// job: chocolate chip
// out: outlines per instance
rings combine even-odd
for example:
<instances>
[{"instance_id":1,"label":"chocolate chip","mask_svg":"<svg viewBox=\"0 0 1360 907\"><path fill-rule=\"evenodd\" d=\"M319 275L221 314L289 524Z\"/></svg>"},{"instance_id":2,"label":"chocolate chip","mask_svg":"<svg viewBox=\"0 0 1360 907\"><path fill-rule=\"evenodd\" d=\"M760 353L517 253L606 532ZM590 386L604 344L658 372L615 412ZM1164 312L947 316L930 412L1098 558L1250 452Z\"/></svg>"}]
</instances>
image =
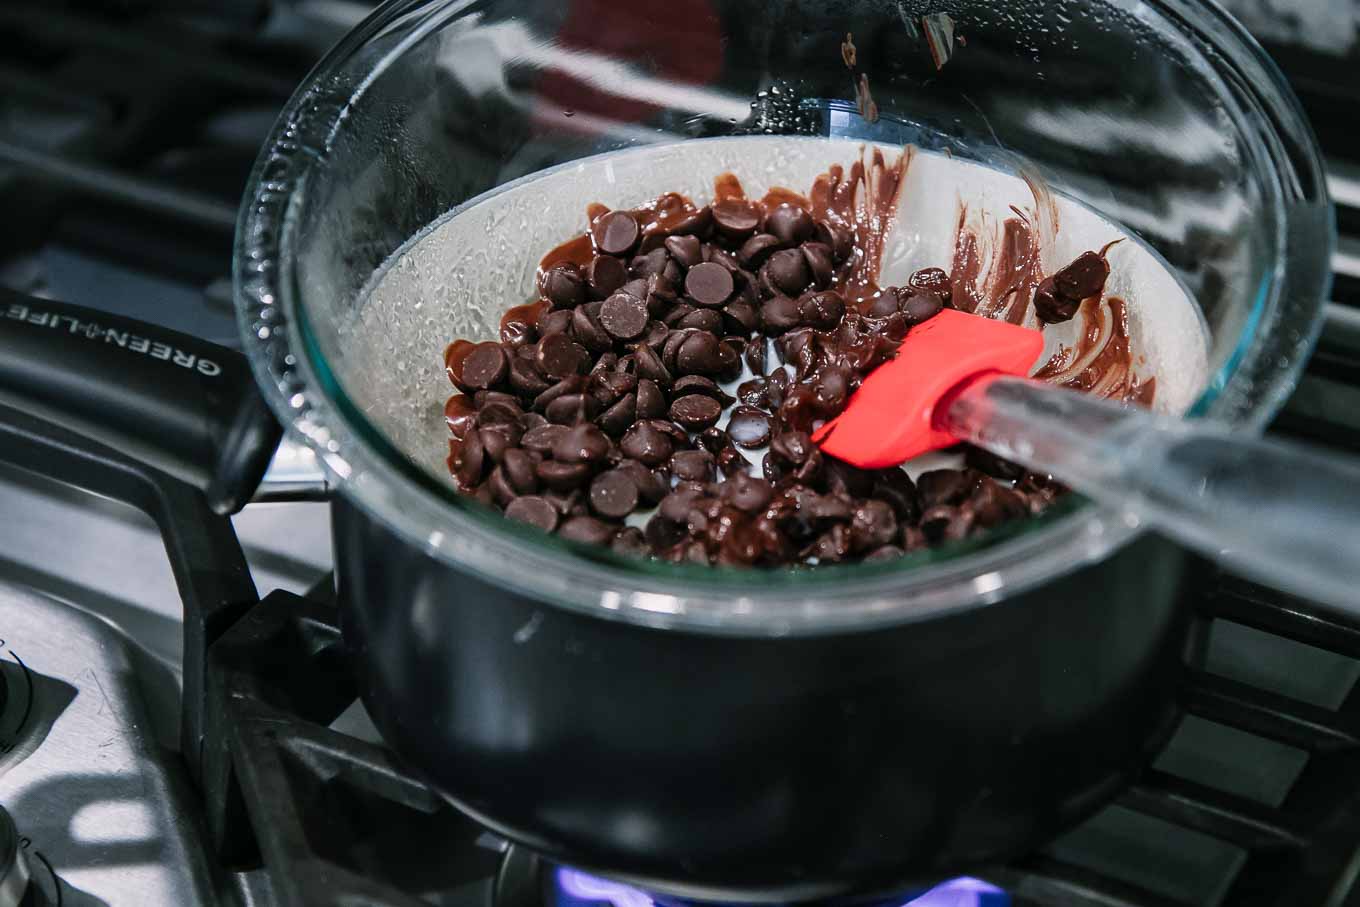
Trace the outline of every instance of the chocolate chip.
<instances>
[{"instance_id":1,"label":"chocolate chip","mask_svg":"<svg viewBox=\"0 0 1360 907\"><path fill-rule=\"evenodd\" d=\"M748 366L755 375L764 375L766 367L766 341L762 335L753 342L748 344L743 356Z\"/></svg>"},{"instance_id":2,"label":"chocolate chip","mask_svg":"<svg viewBox=\"0 0 1360 907\"><path fill-rule=\"evenodd\" d=\"M812 217L802 208L788 203L783 203L767 216L766 230L777 237L784 245L795 245L811 239L816 234L816 226Z\"/></svg>"},{"instance_id":3,"label":"chocolate chip","mask_svg":"<svg viewBox=\"0 0 1360 907\"><path fill-rule=\"evenodd\" d=\"M810 280L808 264L801 251L796 249L785 249L773 254L761 269L761 274L777 290L782 293L795 296L801 293L807 286Z\"/></svg>"},{"instance_id":4,"label":"chocolate chip","mask_svg":"<svg viewBox=\"0 0 1360 907\"><path fill-rule=\"evenodd\" d=\"M670 328L662 322L658 321L650 321L641 341L656 351L659 351L666 338L670 335Z\"/></svg>"},{"instance_id":5,"label":"chocolate chip","mask_svg":"<svg viewBox=\"0 0 1360 907\"><path fill-rule=\"evenodd\" d=\"M595 478L590 486L589 497L590 506L599 515L614 519L622 519L638 507L639 497L638 488L626 471L614 469L602 473Z\"/></svg>"},{"instance_id":6,"label":"chocolate chip","mask_svg":"<svg viewBox=\"0 0 1360 907\"><path fill-rule=\"evenodd\" d=\"M740 272L741 268L740 263L732 253L716 245L710 245L705 248L705 262L721 265L734 275Z\"/></svg>"},{"instance_id":7,"label":"chocolate chip","mask_svg":"<svg viewBox=\"0 0 1360 907\"><path fill-rule=\"evenodd\" d=\"M535 365L528 361L517 356L510 361L508 369L508 383L517 392L528 398L536 396L549 388L550 384L537 370Z\"/></svg>"},{"instance_id":8,"label":"chocolate chip","mask_svg":"<svg viewBox=\"0 0 1360 907\"><path fill-rule=\"evenodd\" d=\"M541 412L556 399L569 394L582 393L588 389L588 381L584 376L576 375L571 375L557 382L534 398L531 405L534 410Z\"/></svg>"},{"instance_id":9,"label":"chocolate chip","mask_svg":"<svg viewBox=\"0 0 1360 907\"><path fill-rule=\"evenodd\" d=\"M821 535L810 545L801 552L802 557L813 559L820 563L834 563L842 561L851 553L852 544L849 530L843 525L838 524L833 526Z\"/></svg>"},{"instance_id":10,"label":"chocolate chip","mask_svg":"<svg viewBox=\"0 0 1360 907\"><path fill-rule=\"evenodd\" d=\"M1110 272L1108 261L1101 255L1091 250L1083 253L1070 264L1053 275L1058 293L1066 299L1082 300L1100 295L1103 291Z\"/></svg>"},{"instance_id":11,"label":"chocolate chip","mask_svg":"<svg viewBox=\"0 0 1360 907\"><path fill-rule=\"evenodd\" d=\"M718 468L729 478L739 473L746 473L750 468L750 464L736 447L729 445L716 452Z\"/></svg>"},{"instance_id":12,"label":"chocolate chip","mask_svg":"<svg viewBox=\"0 0 1360 907\"><path fill-rule=\"evenodd\" d=\"M500 424L510 424L519 425L523 415L522 409L515 402L497 401L482 406L478 411L477 416L478 424L484 426Z\"/></svg>"},{"instance_id":13,"label":"chocolate chip","mask_svg":"<svg viewBox=\"0 0 1360 907\"><path fill-rule=\"evenodd\" d=\"M935 294L947 298L952 294L951 280L949 275L942 269L933 267L918 270L909 278L908 285L910 289L918 292Z\"/></svg>"},{"instance_id":14,"label":"chocolate chip","mask_svg":"<svg viewBox=\"0 0 1360 907\"><path fill-rule=\"evenodd\" d=\"M870 318L879 319L885 319L901 311L901 302L897 293L890 289L881 291L872 299L865 314Z\"/></svg>"},{"instance_id":15,"label":"chocolate chip","mask_svg":"<svg viewBox=\"0 0 1360 907\"><path fill-rule=\"evenodd\" d=\"M905 472L900 467L882 471L875 481L871 494L875 499L883 501L889 505L900 523L914 523L920 515L920 504L915 486Z\"/></svg>"},{"instance_id":16,"label":"chocolate chip","mask_svg":"<svg viewBox=\"0 0 1360 907\"><path fill-rule=\"evenodd\" d=\"M521 448L512 448L505 451L504 459L501 465L507 480L517 494L524 495L532 494L538 490L538 480L535 470L536 464L530 454Z\"/></svg>"},{"instance_id":17,"label":"chocolate chip","mask_svg":"<svg viewBox=\"0 0 1360 907\"><path fill-rule=\"evenodd\" d=\"M731 332L747 336L759 328L760 320L757 309L750 303L740 299L730 303L722 310L724 327Z\"/></svg>"},{"instance_id":18,"label":"chocolate chip","mask_svg":"<svg viewBox=\"0 0 1360 907\"><path fill-rule=\"evenodd\" d=\"M670 477L664 470L651 468L637 460L625 459L619 463L615 470L627 474L637 488L640 502L649 506L654 506L671 490Z\"/></svg>"},{"instance_id":19,"label":"chocolate chip","mask_svg":"<svg viewBox=\"0 0 1360 907\"><path fill-rule=\"evenodd\" d=\"M715 427L710 427L697 434L696 440L700 447L715 455L731 443L725 430Z\"/></svg>"},{"instance_id":20,"label":"chocolate chip","mask_svg":"<svg viewBox=\"0 0 1360 907\"><path fill-rule=\"evenodd\" d=\"M640 239L640 228L636 219L629 213L622 211L615 211L604 215L596 222L593 231L596 246L603 253L613 256L624 256L631 252Z\"/></svg>"},{"instance_id":21,"label":"chocolate chip","mask_svg":"<svg viewBox=\"0 0 1360 907\"><path fill-rule=\"evenodd\" d=\"M801 322L801 312L799 304L795 299L782 295L777 295L762 304L760 311L762 327L767 334L778 335L799 326Z\"/></svg>"},{"instance_id":22,"label":"chocolate chip","mask_svg":"<svg viewBox=\"0 0 1360 907\"><path fill-rule=\"evenodd\" d=\"M576 264L565 262L553 266L542 277L542 292L555 309L567 309L572 308L584 301L586 291L585 280Z\"/></svg>"},{"instance_id":23,"label":"chocolate chip","mask_svg":"<svg viewBox=\"0 0 1360 907\"><path fill-rule=\"evenodd\" d=\"M980 483L969 499L974 516L975 525L990 528L1028 514L1028 506L1024 498L1020 494L993 481L988 480Z\"/></svg>"},{"instance_id":24,"label":"chocolate chip","mask_svg":"<svg viewBox=\"0 0 1360 907\"><path fill-rule=\"evenodd\" d=\"M674 442L668 434L658 429L650 421L636 423L625 433L620 443L620 447L625 455L649 466L658 466L669 461L674 449Z\"/></svg>"},{"instance_id":25,"label":"chocolate chip","mask_svg":"<svg viewBox=\"0 0 1360 907\"><path fill-rule=\"evenodd\" d=\"M553 424L547 424L540 427L532 428L525 432L520 442L523 448L543 454L550 454L557 441L568 430L565 426Z\"/></svg>"},{"instance_id":26,"label":"chocolate chip","mask_svg":"<svg viewBox=\"0 0 1360 907\"><path fill-rule=\"evenodd\" d=\"M770 442L771 430L771 422L768 414L752 406L744 405L736 408L731 415L727 428L729 436L736 445L750 449L761 447Z\"/></svg>"},{"instance_id":27,"label":"chocolate chip","mask_svg":"<svg viewBox=\"0 0 1360 907\"><path fill-rule=\"evenodd\" d=\"M669 311L665 317L665 324L671 327L675 327L683 319L694 312L700 309L687 303L678 303Z\"/></svg>"},{"instance_id":28,"label":"chocolate chip","mask_svg":"<svg viewBox=\"0 0 1360 907\"><path fill-rule=\"evenodd\" d=\"M491 494L492 499L495 504L504 507L515 499L518 495L507 479L501 466L496 466L491 472L484 486Z\"/></svg>"},{"instance_id":29,"label":"chocolate chip","mask_svg":"<svg viewBox=\"0 0 1360 907\"><path fill-rule=\"evenodd\" d=\"M667 265L670 261L670 256L664 248L658 247L644 254L634 257L629 264L629 275L635 278L645 278L649 276L664 274Z\"/></svg>"},{"instance_id":30,"label":"chocolate chip","mask_svg":"<svg viewBox=\"0 0 1360 907\"><path fill-rule=\"evenodd\" d=\"M582 362L581 349L565 334L555 333L541 339L537 345L536 362L538 370L548 378L561 379L577 373Z\"/></svg>"},{"instance_id":31,"label":"chocolate chip","mask_svg":"<svg viewBox=\"0 0 1360 907\"><path fill-rule=\"evenodd\" d=\"M446 421L453 437L461 441L476 424L477 420L474 406L469 396L458 394L449 398L446 403L444 412Z\"/></svg>"},{"instance_id":32,"label":"chocolate chip","mask_svg":"<svg viewBox=\"0 0 1360 907\"><path fill-rule=\"evenodd\" d=\"M646 303L635 296L620 292L612 295L604 301L600 311L600 323L605 331L613 337L622 340L632 340L642 335L647 328L649 316Z\"/></svg>"},{"instance_id":33,"label":"chocolate chip","mask_svg":"<svg viewBox=\"0 0 1360 907\"><path fill-rule=\"evenodd\" d=\"M818 223L816 227L816 240L831 249L834 260L838 264L845 262L852 255L854 238L852 233L847 229L838 225L824 221Z\"/></svg>"},{"instance_id":34,"label":"chocolate chip","mask_svg":"<svg viewBox=\"0 0 1360 907\"><path fill-rule=\"evenodd\" d=\"M723 359L719 349L719 340L712 334L704 332L694 332L688 336L678 345L675 355L677 372L682 375L691 374L714 375L723 368Z\"/></svg>"},{"instance_id":35,"label":"chocolate chip","mask_svg":"<svg viewBox=\"0 0 1360 907\"><path fill-rule=\"evenodd\" d=\"M612 404L624 396L635 391L639 380L633 375L617 372L606 373L592 373L588 382L588 390L601 404L607 406Z\"/></svg>"},{"instance_id":36,"label":"chocolate chip","mask_svg":"<svg viewBox=\"0 0 1360 907\"><path fill-rule=\"evenodd\" d=\"M916 480L917 489L924 507L930 509L942 505L954 505L959 503L970 494L975 483L970 475L961 470L941 469L922 473Z\"/></svg>"},{"instance_id":37,"label":"chocolate chip","mask_svg":"<svg viewBox=\"0 0 1360 907\"><path fill-rule=\"evenodd\" d=\"M556 526L559 518L558 512L549 501L541 497L530 495L513 499L505 509L505 516L513 520L531 525L551 533Z\"/></svg>"},{"instance_id":38,"label":"chocolate chip","mask_svg":"<svg viewBox=\"0 0 1360 907\"><path fill-rule=\"evenodd\" d=\"M597 545L608 544L613 540L618 528L595 518L587 516L574 516L565 521L557 530L557 534L563 538L571 541Z\"/></svg>"},{"instance_id":39,"label":"chocolate chip","mask_svg":"<svg viewBox=\"0 0 1360 907\"><path fill-rule=\"evenodd\" d=\"M688 269L702 262L702 245L699 239L691 235L673 235L665 239L664 246L669 255L683 268Z\"/></svg>"},{"instance_id":40,"label":"chocolate chip","mask_svg":"<svg viewBox=\"0 0 1360 907\"><path fill-rule=\"evenodd\" d=\"M943 303L941 297L932 293L917 292L911 295L900 303L900 310L906 321L912 327L923 323L938 314L943 309Z\"/></svg>"},{"instance_id":41,"label":"chocolate chip","mask_svg":"<svg viewBox=\"0 0 1360 907\"><path fill-rule=\"evenodd\" d=\"M654 381L645 378L639 380L637 390L637 418L642 419L648 419L657 418L666 412L666 400L659 387Z\"/></svg>"},{"instance_id":42,"label":"chocolate chip","mask_svg":"<svg viewBox=\"0 0 1360 907\"><path fill-rule=\"evenodd\" d=\"M506 378L508 367L508 360L500 343L486 342L477 345L468 355L463 362L463 382L467 387L483 389L493 387L501 383Z\"/></svg>"},{"instance_id":43,"label":"chocolate chip","mask_svg":"<svg viewBox=\"0 0 1360 907\"><path fill-rule=\"evenodd\" d=\"M660 502L658 509L658 515L673 522L683 524L690 524L690 512L703 497L702 486L697 488L680 485Z\"/></svg>"},{"instance_id":44,"label":"chocolate chip","mask_svg":"<svg viewBox=\"0 0 1360 907\"><path fill-rule=\"evenodd\" d=\"M1049 324L1061 323L1071 320L1079 309L1082 300L1063 296L1057 289L1055 278L1049 276L1041 282L1035 291L1034 304L1036 315L1040 321Z\"/></svg>"},{"instance_id":45,"label":"chocolate chip","mask_svg":"<svg viewBox=\"0 0 1360 907\"><path fill-rule=\"evenodd\" d=\"M470 432L462 442L453 458L453 468L456 479L465 488L471 488L481 481L486 460L484 448L478 432Z\"/></svg>"},{"instance_id":46,"label":"chocolate chip","mask_svg":"<svg viewBox=\"0 0 1360 907\"><path fill-rule=\"evenodd\" d=\"M556 440L552 449L553 458L562 462L580 462L595 463L604 459L610 448L609 440L598 427L588 424L579 424L562 433Z\"/></svg>"},{"instance_id":47,"label":"chocolate chip","mask_svg":"<svg viewBox=\"0 0 1360 907\"><path fill-rule=\"evenodd\" d=\"M731 296L735 288L732 272L720 264L711 261L699 264L689 269L684 282L686 295L696 304L702 306L721 307Z\"/></svg>"},{"instance_id":48,"label":"chocolate chip","mask_svg":"<svg viewBox=\"0 0 1360 907\"><path fill-rule=\"evenodd\" d=\"M829 247L821 243L809 242L801 245L801 251L807 264L813 283L817 288L825 289L830 286L834 278L834 267L832 253Z\"/></svg>"},{"instance_id":49,"label":"chocolate chip","mask_svg":"<svg viewBox=\"0 0 1360 907\"><path fill-rule=\"evenodd\" d=\"M477 430L485 455L494 463L498 464L502 462L507 451L518 442L521 434L517 426L509 425L495 425Z\"/></svg>"},{"instance_id":50,"label":"chocolate chip","mask_svg":"<svg viewBox=\"0 0 1360 907\"><path fill-rule=\"evenodd\" d=\"M645 556L649 551L647 543L641 530L635 527L629 526L618 532L610 544L610 549L616 553L633 556Z\"/></svg>"},{"instance_id":51,"label":"chocolate chip","mask_svg":"<svg viewBox=\"0 0 1360 907\"><path fill-rule=\"evenodd\" d=\"M556 424L570 426L593 420L599 412L600 406L595 398L587 394L578 393L561 396L549 403L545 409L544 414L549 421Z\"/></svg>"},{"instance_id":52,"label":"chocolate chip","mask_svg":"<svg viewBox=\"0 0 1360 907\"><path fill-rule=\"evenodd\" d=\"M659 552L668 550L682 541L686 538L687 530L684 524L669 520L658 514L651 518L644 530L644 538L653 549Z\"/></svg>"},{"instance_id":53,"label":"chocolate chip","mask_svg":"<svg viewBox=\"0 0 1360 907\"><path fill-rule=\"evenodd\" d=\"M649 347L644 344L634 347L634 356L636 360L638 377L647 379L662 387L669 387L673 381L672 375L662 362L659 356Z\"/></svg>"},{"instance_id":54,"label":"chocolate chip","mask_svg":"<svg viewBox=\"0 0 1360 907\"><path fill-rule=\"evenodd\" d=\"M808 461L818 450L813 443L810 434L802 431L780 431L771 442L771 453L778 459L788 464L798 465Z\"/></svg>"},{"instance_id":55,"label":"chocolate chip","mask_svg":"<svg viewBox=\"0 0 1360 907\"><path fill-rule=\"evenodd\" d=\"M718 370L714 374L717 379L725 383L735 381L740 375L742 370L740 350L745 344L741 338L728 338L720 342L718 350L719 364Z\"/></svg>"},{"instance_id":56,"label":"chocolate chip","mask_svg":"<svg viewBox=\"0 0 1360 907\"><path fill-rule=\"evenodd\" d=\"M727 199L712 205L712 215L714 224L719 232L731 241L742 241L756 231L760 224L761 216L760 210L755 204L739 199Z\"/></svg>"},{"instance_id":57,"label":"chocolate chip","mask_svg":"<svg viewBox=\"0 0 1360 907\"><path fill-rule=\"evenodd\" d=\"M768 505L773 495L773 489L770 483L762 479L751 476L747 473L739 471L729 475L720 488L722 498L738 509L751 514L760 513Z\"/></svg>"},{"instance_id":58,"label":"chocolate chip","mask_svg":"<svg viewBox=\"0 0 1360 907\"><path fill-rule=\"evenodd\" d=\"M672 388L672 398L678 398L690 394L701 394L712 398L722 406L728 405L733 400L712 379L699 375L686 375L675 382Z\"/></svg>"},{"instance_id":59,"label":"chocolate chip","mask_svg":"<svg viewBox=\"0 0 1360 907\"><path fill-rule=\"evenodd\" d=\"M763 377L756 377L741 384L737 390L737 398L744 404L754 407L764 408L769 406L768 387L768 381Z\"/></svg>"},{"instance_id":60,"label":"chocolate chip","mask_svg":"<svg viewBox=\"0 0 1360 907\"><path fill-rule=\"evenodd\" d=\"M557 491L569 491L579 487L588 479L592 472L590 464L582 462L567 463L554 460L545 460L537 465L535 470L538 478L547 488Z\"/></svg>"},{"instance_id":61,"label":"chocolate chip","mask_svg":"<svg viewBox=\"0 0 1360 907\"><path fill-rule=\"evenodd\" d=\"M852 541L856 549L861 551L878 548L892 543L898 538L899 529L895 513L889 504L878 500L860 501L853 509L851 527Z\"/></svg>"},{"instance_id":62,"label":"chocolate chip","mask_svg":"<svg viewBox=\"0 0 1360 907\"><path fill-rule=\"evenodd\" d=\"M647 420L649 425L666 434L670 437L675 448L684 449L691 447L689 432L678 424L668 419Z\"/></svg>"},{"instance_id":63,"label":"chocolate chip","mask_svg":"<svg viewBox=\"0 0 1360 907\"><path fill-rule=\"evenodd\" d=\"M677 323L675 327L683 329L694 329L716 334L721 332L725 326L721 312L711 309L700 309L691 313Z\"/></svg>"},{"instance_id":64,"label":"chocolate chip","mask_svg":"<svg viewBox=\"0 0 1360 907\"><path fill-rule=\"evenodd\" d=\"M612 338L605 330L595 315L590 312L588 306L577 307L573 314L572 334L576 341L589 352L597 355L609 351L612 346Z\"/></svg>"},{"instance_id":65,"label":"chocolate chip","mask_svg":"<svg viewBox=\"0 0 1360 907\"><path fill-rule=\"evenodd\" d=\"M973 528L974 514L970 509L943 505L928 508L922 515L920 527L928 539L936 542L955 541L966 538Z\"/></svg>"},{"instance_id":66,"label":"chocolate chip","mask_svg":"<svg viewBox=\"0 0 1360 907\"><path fill-rule=\"evenodd\" d=\"M541 339L551 335L565 333L569 331L571 325L573 312L569 310L556 310L544 314L536 324L536 329Z\"/></svg>"},{"instance_id":67,"label":"chocolate chip","mask_svg":"<svg viewBox=\"0 0 1360 907\"><path fill-rule=\"evenodd\" d=\"M627 281L627 268L619 259L604 255L595 257L586 268L584 274L588 292L591 298L599 300L606 298L621 287Z\"/></svg>"},{"instance_id":68,"label":"chocolate chip","mask_svg":"<svg viewBox=\"0 0 1360 907\"><path fill-rule=\"evenodd\" d=\"M671 405L669 412L671 419L690 431L700 431L715 424L722 412L722 405L712 398L697 393L677 398Z\"/></svg>"},{"instance_id":69,"label":"chocolate chip","mask_svg":"<svg viewBox=\"0 0 1360 907\"><path fill-rule=\"evenodd\" d=\"M679 479L691 481L712 482L716 476L716 463L712 454L705 450L677 451L672 457L670 463L671 472Z\"/></svg>"},{"instance_id":70,"label":"chocolate chip","mask_svg":"<svg viewBox=\"0 0 1360 907\"><path fill-rule=\"evenodd\" d=\"M775 236L767 233L754 235L743 243L737 254L738 261L744 266L753 270L757 269L767 260L770 255L781 247L781 240Z\"/></svg>"},{"instance_id":71,"label":"chocolate chip","mask_svg":"<svg viewBox=\"0 0 1360 907\"><path fill-rule=\"evenodd\" d=\"M804 295L798 301L799 311L801 323L819 330L829 330L839 324L845 313L846 308L843 298L835 291L828 290Z\"/></svg>"},{"instance_id":72,"label":"chocolate chip","mask_svg":"<svg viewBox=\"0 0 1360 907\"><path fill-rule=\"evenodd\" d=\"M710 207L705 206L682 220L671 224L669 229L673 236L690 235L702 238L708 236L712 228L713 216Z\"/></svg>"},{"instance_id":73,"label":"chocolate chip","mask_svg":"<svg viewBox=\"0 0 1360 907\"><path fill-rule=\"evenodd\" d=\"M634 392L626 395L608 407L596 420L596 424L607 434L614 437L620 437L633 423L637 417L637 396Z\"/></svg>"}]
</instances>

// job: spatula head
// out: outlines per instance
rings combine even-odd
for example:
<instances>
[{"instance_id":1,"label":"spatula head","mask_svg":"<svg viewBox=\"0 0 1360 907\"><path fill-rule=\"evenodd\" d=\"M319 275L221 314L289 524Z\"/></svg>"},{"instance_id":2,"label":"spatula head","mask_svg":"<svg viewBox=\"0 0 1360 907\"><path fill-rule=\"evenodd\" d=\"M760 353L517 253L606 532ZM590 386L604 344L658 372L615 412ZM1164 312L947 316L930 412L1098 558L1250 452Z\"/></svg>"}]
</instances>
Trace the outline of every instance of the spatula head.
<instances>
[{"instance_id":1,"label":"spatula head","mask_svg":"<svg viewBox=\"0 0 1360 907\"><path fill-rule=\"evenodd\" d=\"M873 469L895 466L924 453L954 445L960 440L933 425L937 403L962 382L986 373L1028 374L1044 348L1043 335L1038 331L946 308L923 324L909 330L896 358L871 373L852 397L846 410L814 433L814 440L825 452L860 468Z\"/></svg>"}]
</instances>

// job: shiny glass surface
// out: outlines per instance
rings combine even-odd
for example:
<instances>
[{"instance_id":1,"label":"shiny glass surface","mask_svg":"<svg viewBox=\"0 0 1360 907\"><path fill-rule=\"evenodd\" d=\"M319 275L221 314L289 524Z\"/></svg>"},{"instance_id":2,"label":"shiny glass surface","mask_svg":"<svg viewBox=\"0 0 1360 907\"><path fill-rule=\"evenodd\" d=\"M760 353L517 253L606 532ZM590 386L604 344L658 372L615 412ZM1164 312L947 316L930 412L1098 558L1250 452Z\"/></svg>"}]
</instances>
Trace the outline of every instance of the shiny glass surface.
<instances>
[{"instance_id":1,"label":"shiny glass surface","mask_svg":"<svg viewBox=\"0 0 1360 907\"><path fill-rule=\"evenodd\" d=\"M253 364L280 418L311 444L350 498L413 544L474 573L560 605L648 623L730 633L819 633L986 604L1108 553L1138 530L1119 514L1072 499L1045 515L974 540L880 564L783 571L742 571L665 565L579 548L510 523L464 499L418 463L366 389L377 367L405 375L396 420L437 418L446 389L421 378L458 326L484 324L491 315L463 300L464 311L433 313L413 300L409 318L361 329L365 289L384 262L422 228L457 206L549 167L642 144L759 133L844 137L917 144L1041 178L1135 233L1159 253L1194 295L1210 331L1212 378L1192 413L1256 432L1283 400L1312 344L1327 286L1333 224L1313 135L1278 71L1241 28L1216 6L1196 0L901 0L897 2L638 0L630 4L401 0L384 5L333 50L289 103L257 165L238 227L235 269L239 318ZM854 43L854 66L847 66L846 37Z\"/></svg>"}]
</instances>

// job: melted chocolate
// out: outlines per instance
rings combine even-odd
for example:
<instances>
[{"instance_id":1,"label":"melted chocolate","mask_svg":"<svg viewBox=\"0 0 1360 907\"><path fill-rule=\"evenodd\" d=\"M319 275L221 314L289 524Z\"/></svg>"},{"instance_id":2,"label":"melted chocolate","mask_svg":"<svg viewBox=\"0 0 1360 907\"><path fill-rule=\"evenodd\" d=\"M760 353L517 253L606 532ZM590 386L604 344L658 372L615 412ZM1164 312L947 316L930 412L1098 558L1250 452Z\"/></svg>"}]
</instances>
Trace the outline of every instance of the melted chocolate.
<instances>
[{"instance_id":1,"label":"melted chocolate","mask_svg":"<svg viewBox=\"0 0 1360 907\"><path fill-rule=\"evenodd\" d=\"M963 311L1018 324L1029 322L1045 328L1033 315L1033 299L1043 276L1039 241L1031 216L1013 208L1016 216L1005 220L984 287L978 286L982 268L979 236L967 226L968 210L961 206L951 276L951 305ZM1155 378L1139 379L1134 373L1125 302L1119 298L1098 296L1083 301L1079 313L1081 335L1075 346L1061 349L1033 377L1100 396L1150 406L1156 390ZM1114 240L1098 252L1103 258L1110 248L1123 240ZM1036 191L1036 204L1044 204L1042 196Z\"/></svg>"},{"instance_id":2,"label":"melted chocolate","mask_svg":"<svg viewBox=\"0 0 1360 907\"><path fill-rule=\"evenodd\" d=\"M1084 301L1079 314L1082 319L1082 333L1073 347L1064 346L1035 374L1035 378L1102 397L1151 406L1156 390L1156 378L1140 380L1134 373L1128 330L1126 302L1118 297L1099 298L1093 297Z\"/></svg>"},{"instance_id":3,"label":"melted chocolate","mask_svg":"<svg viewBox=\"0 0 1360 907\"><path fill-rule=\"evenodd\" d=\"M851 304L866 312L882 292L877 282L887 236L891 232L913 150L906 149L890 163L881 150L862 148L860 158L846 169L838 163L816 178L808 196L783 187L771 188L756 204L765 215L783 203L803 208L817 220L827 220L852 232L854 255L836 271L834 286ZM1043 279L1040 232L1057 231L1058 209L1046 186L1031 174L1021 173L1034 195L1037 216L1052 221L1041 230L1031 214L1013 208L1015 216L1004 220L984 285L978 286L984 270L979 236L968 225L968 209L961 206L950 276L950 305L959 310L1016 324L1037 323L1033 315L1034 293ZM1155 378L1141 379L1134 376L1124 301L1111 298L1107 307L1097 298L1082 303L1082 337L1074 347L1061 349L1036 376L1106 397L1150 404L1155 393ZM637 219L642 231L641 252L655 247L671 230L700 211L689 198L673 191L628 211ZM590 229L552 249L539 263L539 275L564 260L584 267L596 252ZM714 202L748 199L738 176L729 172L714 178ZM586 210L591 228L610 208L594 202ZM446 354L452 378L455 368ZM1114 241L1099 252L1103 257Z\"/></svg>"},{"instance_id":4,"label":"melted chocolate","mask_svg":"<svg viewBox=\"0 0 1360 907\"><path fill-rule=\"evenodd\" d=\"M905 178L914 150L909 146L889 165L880 149L874 148L867 167L862 146L860 159L854 162L847 178L843 166L833 165L815 181L810 196L812 217L818 220L827 220L852 231L856 253L838 274L837 288L847 300L865 310L881 294L877 282L885 243L895 220Z\"/></svg>"}]
</instances>

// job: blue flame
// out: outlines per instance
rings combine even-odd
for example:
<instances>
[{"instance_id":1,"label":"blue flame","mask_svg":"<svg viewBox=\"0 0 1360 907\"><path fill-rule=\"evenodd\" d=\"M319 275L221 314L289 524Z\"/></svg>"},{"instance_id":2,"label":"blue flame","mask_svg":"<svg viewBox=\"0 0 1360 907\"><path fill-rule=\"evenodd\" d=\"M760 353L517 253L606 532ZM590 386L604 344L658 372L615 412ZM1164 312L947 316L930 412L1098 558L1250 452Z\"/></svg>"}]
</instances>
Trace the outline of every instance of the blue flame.
<instances>
[{"instance_id":1,"label":"blue flame","mask_svg":"<svg viewBox=\"0 0 1360 907\"><path fill-rule=\"evenodd\" d=\"M655 901L641 890L561 866L554 874L559 895L557 907L583 907L588 904L606 904L612 907L656 907ZM894 900L882 903L877 907L1010 907L1010 898L1002 889L979 879L965 877L952 880L922 893L904 896L906 900Z\"/></svg>"}]
</instances>

